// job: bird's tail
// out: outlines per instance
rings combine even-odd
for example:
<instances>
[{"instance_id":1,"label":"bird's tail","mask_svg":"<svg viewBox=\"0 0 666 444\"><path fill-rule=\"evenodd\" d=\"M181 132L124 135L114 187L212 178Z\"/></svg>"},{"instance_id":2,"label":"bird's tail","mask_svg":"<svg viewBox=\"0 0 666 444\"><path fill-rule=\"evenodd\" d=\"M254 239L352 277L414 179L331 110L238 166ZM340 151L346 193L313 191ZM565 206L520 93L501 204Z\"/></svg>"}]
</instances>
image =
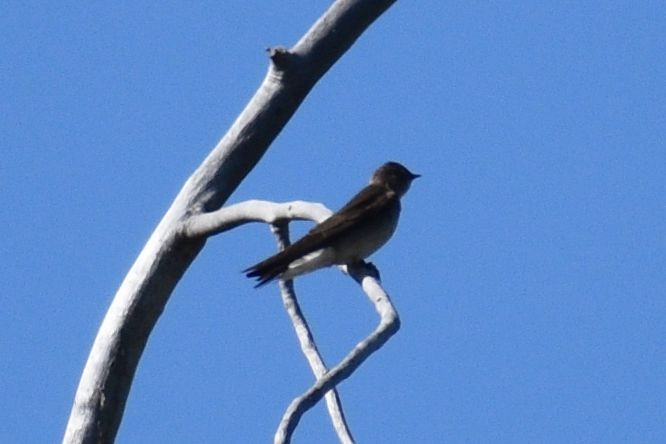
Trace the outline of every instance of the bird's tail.
<instances>
[{"instance_id":1,"label":"bird's tail","mask_svg":"<svg viewBox=\"0 0 666 444\"><path fill-rule=\"evenodd\" d=\"M286 270L286 266L279 265L269 266L263 265L260 263L255 265L244 270L243 271L248 278L254 278L258 281L254 288L260 287L274 280L282 273Z\"/></svg>"}]
</instances>

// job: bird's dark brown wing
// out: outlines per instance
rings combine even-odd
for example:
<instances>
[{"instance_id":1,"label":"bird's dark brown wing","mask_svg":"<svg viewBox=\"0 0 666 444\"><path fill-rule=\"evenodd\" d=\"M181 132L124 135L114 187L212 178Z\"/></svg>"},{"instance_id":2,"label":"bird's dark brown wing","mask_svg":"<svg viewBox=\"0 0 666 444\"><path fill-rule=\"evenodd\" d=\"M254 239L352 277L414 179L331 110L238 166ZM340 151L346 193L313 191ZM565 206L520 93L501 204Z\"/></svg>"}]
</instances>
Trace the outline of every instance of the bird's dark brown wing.
<instances>
[{"instance_id":1,"label":"bird's dark brown wing","mask_svg":"<svg viewBox=\"0 0 666 444\"><path fill-rule=\"evenodd\" d=\"M302 238L284 250L250 267L243 271L247 277L255 277L259 280L258 287L273 279L286 270L291 262L321 248L338 237L345 234L349 229L359 222L360 217L371 217L392 204L399 198L395 193L377 185L369 185L352 198L343 208L321 223L317 225Z\"/></svg>"}]
</instances>

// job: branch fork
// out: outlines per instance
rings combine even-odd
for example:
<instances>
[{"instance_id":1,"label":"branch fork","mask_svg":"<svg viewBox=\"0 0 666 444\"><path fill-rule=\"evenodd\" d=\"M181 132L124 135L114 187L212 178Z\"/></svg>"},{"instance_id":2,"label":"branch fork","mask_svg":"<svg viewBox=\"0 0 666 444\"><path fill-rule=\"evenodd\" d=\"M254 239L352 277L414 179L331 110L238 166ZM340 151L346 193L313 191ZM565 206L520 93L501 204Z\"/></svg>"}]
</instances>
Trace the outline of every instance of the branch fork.
<instances>
[{"instance_id":1,"label":"branch fork","mask_svg":"<svg viewBox=\"0 0 666 444\"><path fill-rule=\"evenodd\" d=\"M379 324L372 333L356 345L352 350L341 362L331 369L327 369L317 348L310 329L298 303L292 281L279 281L280 290L285 308L292 322L303 352L317 380L313 386L291 402L284 414L274 438L274 444L289 443L297 425L304 413L325 397L329 414L341 443L354 443L353 438L344 417L341 404L335 387L349 376L373 353L386 343L390 337L398 331L400 324L399 317L388 295L382 288L378 278L379 272L373 264L359 263L339 267L357 281L374 306L380 317ZM300 201L281 203L253 200L229 206L213 212L192 217L187 226L186 233L191 236L208 236L219 233L249 222L263 222L270 224L280 249L286 248L289 244L288 222L292 220L310 220L318 223L330 216L331 211L321 204Z\"/></svg>"},{"instance_id":2,"label":"branch fork","mask_svg":"<svg viewBox=\"0 0 666 444\"><path fill-rule=\"evenodd\" d=\"M317 204L306 204L309 215L300 214L302 203L296 203L291 207L269 207L278 212L267 218L260 214L262 203L227 207L226 210L237 211L236 217L228 217L226 224L218 224L219 210L259 161L313 87L374 21L393 4L396 0L336 0L295 45L285 52L277 49L269 54L271 61L267 74L256 92L219 142L187 180L148 240L120 285L100 326L87 358L78 386L63 439L66 444L113 442L119 428L136 370L149 337L177 284L205 245L205 238L250 221L272 223L280 220L307 219L320 221L331 213ZM249 207L255 220L240 221Z\"/></svg>"}]
</instances>

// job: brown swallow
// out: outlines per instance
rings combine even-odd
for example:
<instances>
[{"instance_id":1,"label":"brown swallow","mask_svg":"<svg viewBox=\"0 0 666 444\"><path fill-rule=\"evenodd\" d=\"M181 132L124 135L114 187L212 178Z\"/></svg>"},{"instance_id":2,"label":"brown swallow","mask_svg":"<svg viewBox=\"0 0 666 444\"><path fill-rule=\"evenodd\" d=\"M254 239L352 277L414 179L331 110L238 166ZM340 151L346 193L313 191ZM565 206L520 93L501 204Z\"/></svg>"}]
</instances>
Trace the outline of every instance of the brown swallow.
<instances>
[{"instance_id":1,"label":"brown swallow","mask_svg":"<svg viewBox=\"0 0 666 444\"><path fill-rule=\"evenodd\" d=\"M277 278L286 280L327 266L351 264L365 259L386 243L395 231L400 213L400 199L408 190L413 180L419 177L397 162L387 162L373 173L369 185L364 188L337 212L313 228L303 237L282 251L244 270L247 277L257 278L257 288Z\"/></svg>"}]
</instances>

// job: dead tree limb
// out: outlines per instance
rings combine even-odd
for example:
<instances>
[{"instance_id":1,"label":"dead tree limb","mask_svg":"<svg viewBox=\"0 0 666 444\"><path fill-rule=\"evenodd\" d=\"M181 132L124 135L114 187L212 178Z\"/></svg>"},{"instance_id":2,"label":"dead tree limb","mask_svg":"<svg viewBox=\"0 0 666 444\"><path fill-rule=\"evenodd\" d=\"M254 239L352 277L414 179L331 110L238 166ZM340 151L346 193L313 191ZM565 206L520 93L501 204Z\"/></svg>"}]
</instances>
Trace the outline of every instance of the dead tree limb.
<instances>
[{"instance_id":1,"label":"dead tree limb","mask_svg":"<svg viewBox=\"0 0 666 444\"><path fill-rule=\"evenodd\" d=\"M120 424L131 385L139 360L149 337L174 288L205 244L206 236L197 236L187 230L189 217L219 209L260 159L315 84L355 41L395 0L337 0L291 49L277 48L270 50L270 65L266 77L248 104L218 144L187 181L158 225L121 284L98 331L80 380L63 440L64 443L112 443Z\"/></svg>"},{"instance_id":2,"label":"dead tree limb","mask_svg":"<svg viewBox=\"0 0 666 444\"><path fill-rule=\"evenodd\" d=\"M285 309L291 321L303 353L317 380L323 377L328 370L319 351L308 323L300 307L292 280L279 280L278 284ZM341 444L353 444L354 440L345 417L337 389L334 388L326 393L325 399L328 411L335 431ZM271 228L276 238L280 251L290 245L288 221L271 224Z\"/></svg>"},{"instance_id":3,"label":"dead tree limb","mask_svg":"<svg viewBox=\"0 0 666 444\"><path fill-rule=\"evenodd\" d=\"M284 414L274 438L274 444L280 444L290 443L292 435L303 414L321 400L324 395L351 375L369 356L385 344L391 336L397 332L400 327L399 317L388 295L380 285L377 274L377 270L365 263L359 263L352 267L347 267L348 273L359 283L380 316L380 323L369 336L357 344L347 356L337 365L316 381L314 385L302 395L293 400Z\"/></svg>"},{"instance_id":4,"label":"dead tree limb","mask_svg":"<svg viewBox=\"0 0 666 444\"><path fill-rule=\"evenodd\" d=\"M380 323L370 335L356 345L348 355L336 366L330 370L325 369L323 362L319 356L306 323L300 314L292 312L297 308L297 302L290 292L290 283L281 282L283 297L301 344L307 343L304 351L318 379L313 386L302 395L293 400L284 414L274 438L274 444L288 443L302 415L353 373L368 357L386 343L391 336L397 332L400 326L399 316L388 295L380 285L378 272L374 266L364 263L360 263L349 267L340 267L359 283L380 316ZM280 234L289 220L311 220L318 223L330 216L331 211L319 204L300 201L281 204L257 200L244 202L221 209L215 212L191 218L189 230L208 233L219 233L249 222L264 222L276 227L281 243L286 241L284 232ZM336 411L337 396L333 394L327 402L336 430L342 443L352 439L341 412Z\"/></svg>"}]
</instances>

